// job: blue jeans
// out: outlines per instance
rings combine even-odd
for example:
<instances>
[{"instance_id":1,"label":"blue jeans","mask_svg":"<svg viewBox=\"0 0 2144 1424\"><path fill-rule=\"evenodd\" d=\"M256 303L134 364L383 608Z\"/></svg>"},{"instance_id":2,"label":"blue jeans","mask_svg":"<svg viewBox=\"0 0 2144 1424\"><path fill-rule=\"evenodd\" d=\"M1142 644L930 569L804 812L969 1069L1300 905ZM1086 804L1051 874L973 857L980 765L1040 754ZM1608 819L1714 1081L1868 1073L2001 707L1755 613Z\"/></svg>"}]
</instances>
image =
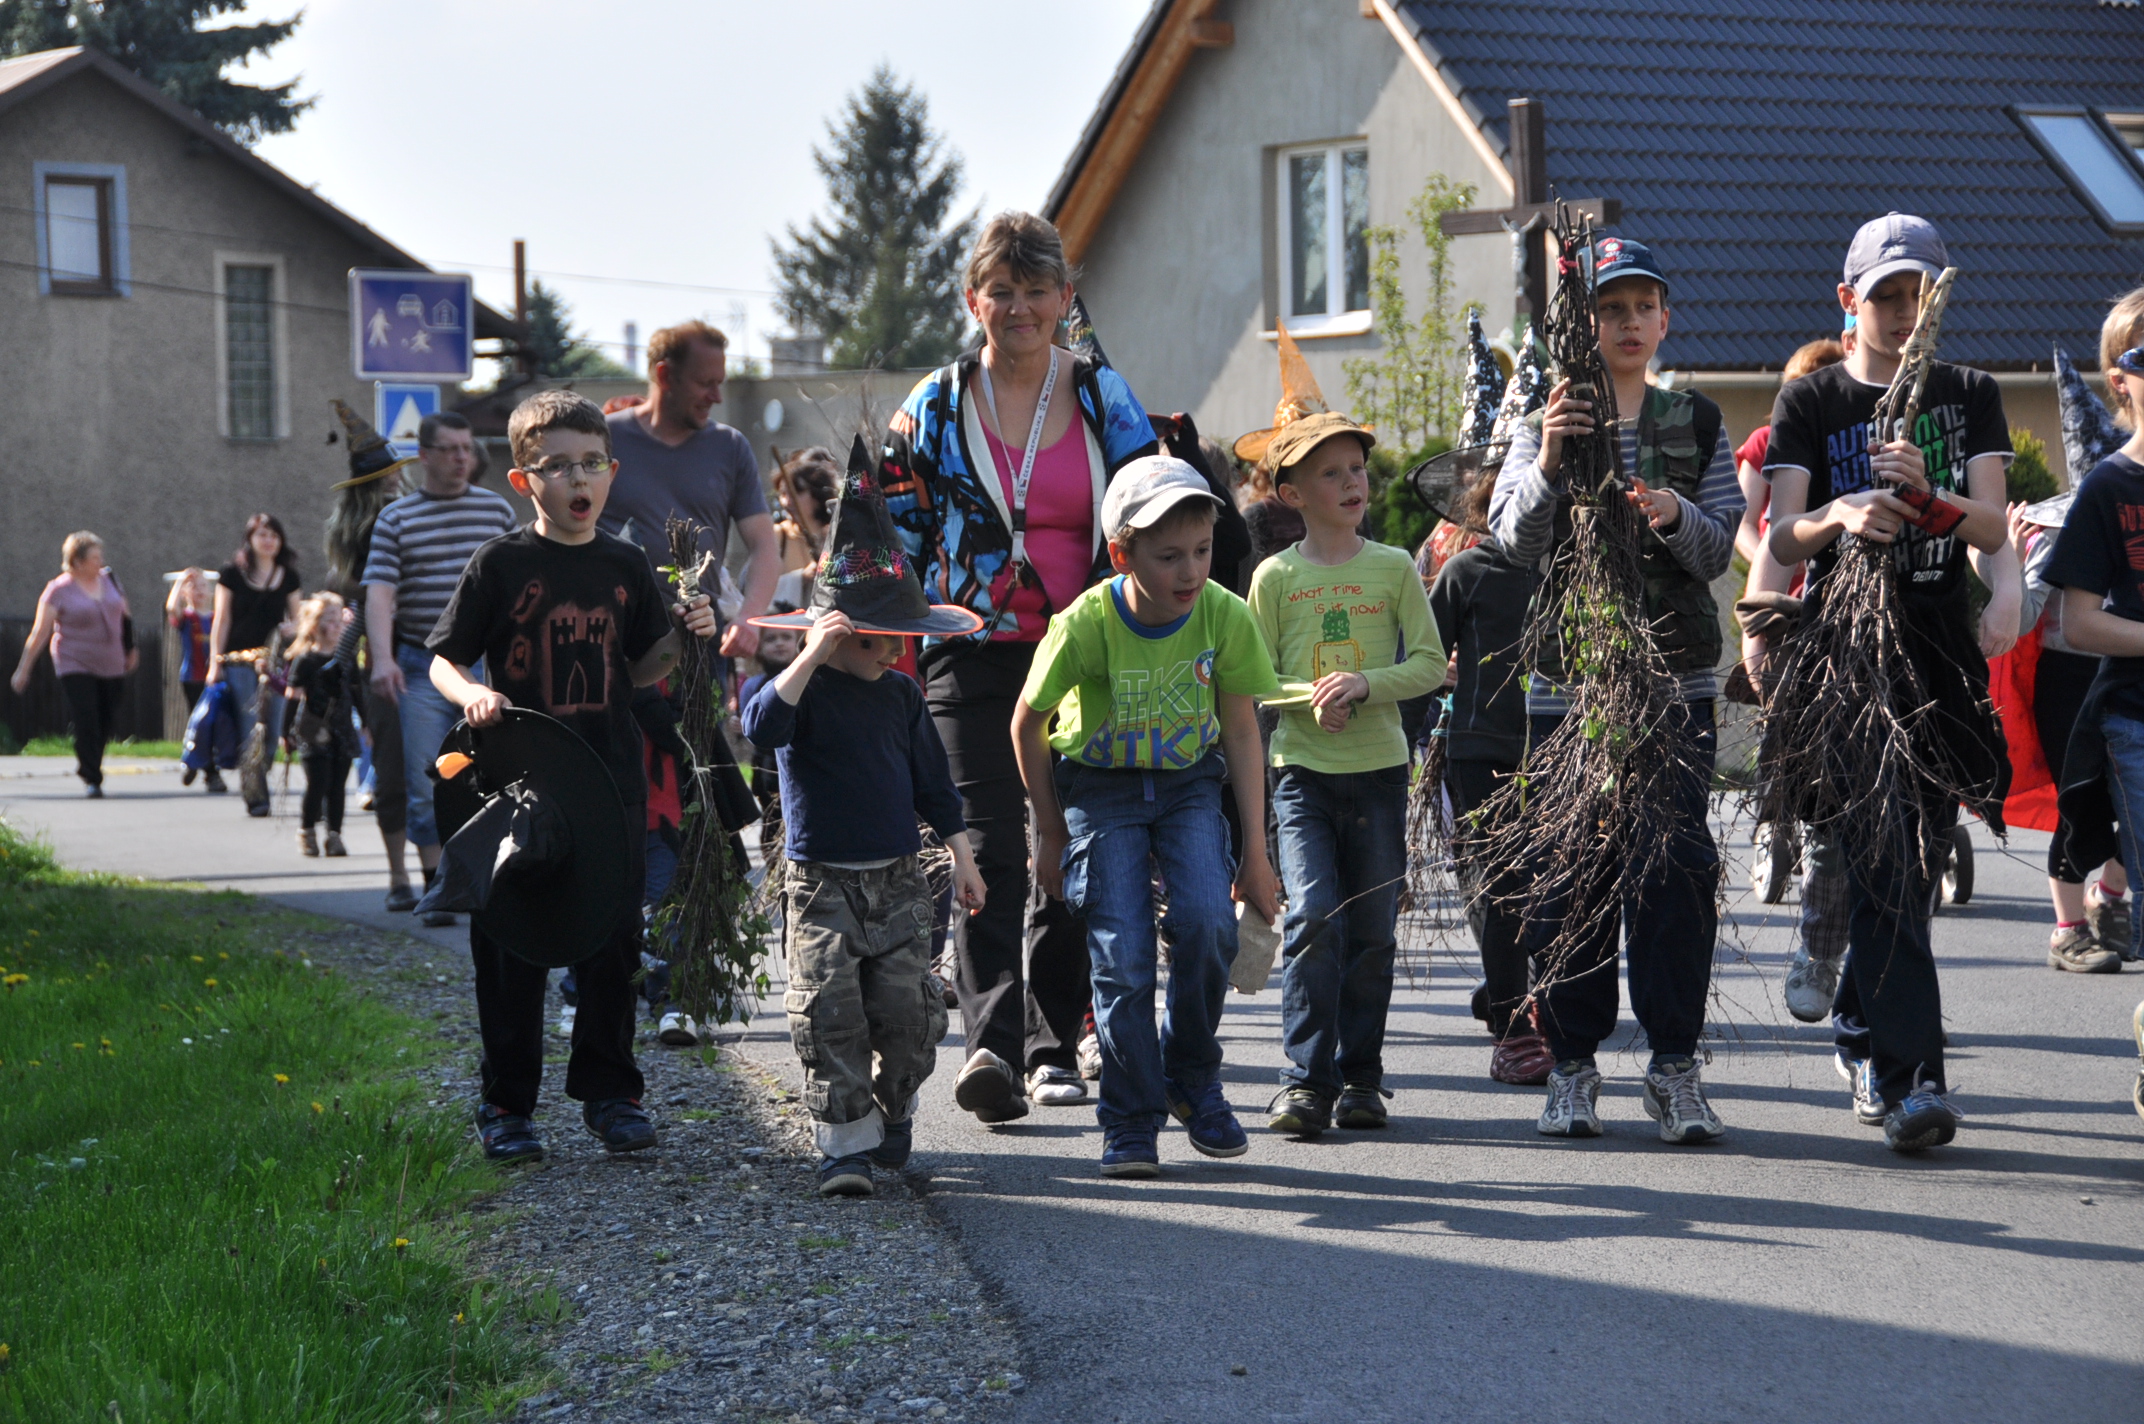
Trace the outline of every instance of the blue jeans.
<instances>
[{"instance_id":1,"label":"blue jeans","mask_svg":"<svg viewBox=\"0 0 2144 1424\"><path fill-rule=\"evenodd\" d=\"M429 673L435 655L420 647L398 646L395 661L405 677L405 688L398 706L406 777L407 815L406 833L410 842L419 847L437 847L441 841L434 814L433 784L427 772L438 756L442 742L461 717L461 711L435 688ZM481 659L471 670L478 680L485 676Z\"/></svg>"},{"instance_id":2,"label":"blue jeans","mask_svg":"<svg viewBox=\"0 0 2144 1424\"><path fill-rule=\"evenodd\" d=\"M1303 1086L1331 1100L1346 1086L1379 1086L1382 1078L1381 1053L1394 978L1398 897L1405 869L1405 829L1409 766L1402 764L1374 771L1336 775L1296 766L1280 768L1273 793L1282 877L1289 897L1283 925L1283 1046L1291 1064L1279 1074L1283 1085Z\"/></svg>"},{"instance_id":3,"label":"blue jeans","mask_svg":"<svg viewBox=\"0 0 2144 1424\"><path fill-rule=\"evenodd\" d=\"M1103 1063L1097 1115L1102 1126L1161 1126L1167 1118L1165 1082L1189 1094L1216 1080L1222 1055L1216 1035L1237 944L1228 831L1221 809L1223 757L1216 751L1182 771L1102 770L1065 759L1055 769L1070 836L1063 859L1065 900L1075 914L1084 915L1092 973L1093 1006ZM1158 1040L1154 1009L1157 967L1153 872L1158 866L1167 900L1161 923L1171 939L1171 971Z\"/></svg>"},{"instance_id":4,"label":"blue jeans","mask_svg":"<svg viewBox=\"0 0 2144 1424\"><path fill-rule=\"evenodd\" d=\"M272 690L267 691L264 705L256 706L261 690L261 678L252 663L233 663L224 666L223 680L229 688L237 710L238 722L237 744L241 757L257 720L265 720L269 735L271 756L275 754L274 744L282 730L284 697Z\"/></svg>"},{"instance_id":5,"label":"blue jeans","mask_svg":"<svg viewBox=\"0 0 2144 1424\"><path fill-rule=\"evenodd\" d=\"M2119 711L2108 711L2102 714L2101 727L2106 749L2106 776L2119 827L2122 865L2144 867L2144 825L2138 825L2137 815L2144 814L2144 723ZM2144 914L2132 913L2132 954L2144 940Z\"/></svg>"}]
</instances>

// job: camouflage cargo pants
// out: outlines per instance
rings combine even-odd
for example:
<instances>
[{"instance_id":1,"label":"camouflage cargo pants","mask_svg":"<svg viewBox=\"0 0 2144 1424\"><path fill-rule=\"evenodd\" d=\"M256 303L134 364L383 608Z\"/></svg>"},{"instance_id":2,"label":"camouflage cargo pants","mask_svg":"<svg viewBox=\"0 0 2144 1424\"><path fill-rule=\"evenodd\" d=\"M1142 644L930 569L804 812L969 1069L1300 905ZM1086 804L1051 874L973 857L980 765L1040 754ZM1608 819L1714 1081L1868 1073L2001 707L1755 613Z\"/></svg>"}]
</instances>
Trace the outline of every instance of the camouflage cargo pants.
<instances>
[{"instance_id":1,"label":"camouflage cargo pants","mask_svg":"<svg viewBox=\"0 0 2144 1424\"><path fill-rule=\"evenodd\" d=\"M947 1011L930 978L931 921L935 901L914 855L865 871L794 860L785 866L785 949L790 983L784 1001L795 1048L806 1074L806 1105L817 1123L815 1135L821 1152L837 1157L865 1151L881 1142L886 1122L907 1120L916 1092L935 1066L936 1047L948 1031Z\"/></svg>"}]
</instances>

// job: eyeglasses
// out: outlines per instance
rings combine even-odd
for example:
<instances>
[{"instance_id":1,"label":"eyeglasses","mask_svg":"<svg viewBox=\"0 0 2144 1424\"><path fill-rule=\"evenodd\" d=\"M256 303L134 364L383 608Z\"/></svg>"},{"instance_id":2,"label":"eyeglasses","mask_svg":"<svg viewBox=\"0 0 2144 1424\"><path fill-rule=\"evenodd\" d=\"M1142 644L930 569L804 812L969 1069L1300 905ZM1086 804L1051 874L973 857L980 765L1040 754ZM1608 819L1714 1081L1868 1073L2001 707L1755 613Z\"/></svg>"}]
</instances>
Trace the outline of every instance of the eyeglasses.
<instances>
[{"instance_id":1,"label":"eyeglasses","mask_svg":"<svg viewBox=\"0 0 2144 1424\"><path fill-rule=\"evenodd\" d=\"M590 457L579 461L559 459L544 462L526 471L549 482L557 482L567 479L578 470L591 482L610 473L615 468L615 460L607 457Z\"/></svg>"}]
</instances>

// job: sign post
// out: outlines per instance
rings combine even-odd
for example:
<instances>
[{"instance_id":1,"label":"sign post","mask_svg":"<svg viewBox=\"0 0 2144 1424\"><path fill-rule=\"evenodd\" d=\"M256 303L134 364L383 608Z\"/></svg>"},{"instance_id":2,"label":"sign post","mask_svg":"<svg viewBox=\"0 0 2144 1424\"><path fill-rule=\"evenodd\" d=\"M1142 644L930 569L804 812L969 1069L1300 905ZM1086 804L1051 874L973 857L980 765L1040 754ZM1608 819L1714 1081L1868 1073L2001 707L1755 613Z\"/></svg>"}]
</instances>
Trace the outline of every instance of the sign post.
<instances>
[{"instance_id":1,"label":"sign post","mask_svg":"<svg viewBox=\"0 0 2144 1424\"><path fill-rule=\"evenodd\" d=\"M474 304L472 280L467 274L443 274L420 270L352 269L349 274L353 367L358 379L380 382L413 381L430 383L465 382L473 375Z\"/></svg>"}]
</instances>

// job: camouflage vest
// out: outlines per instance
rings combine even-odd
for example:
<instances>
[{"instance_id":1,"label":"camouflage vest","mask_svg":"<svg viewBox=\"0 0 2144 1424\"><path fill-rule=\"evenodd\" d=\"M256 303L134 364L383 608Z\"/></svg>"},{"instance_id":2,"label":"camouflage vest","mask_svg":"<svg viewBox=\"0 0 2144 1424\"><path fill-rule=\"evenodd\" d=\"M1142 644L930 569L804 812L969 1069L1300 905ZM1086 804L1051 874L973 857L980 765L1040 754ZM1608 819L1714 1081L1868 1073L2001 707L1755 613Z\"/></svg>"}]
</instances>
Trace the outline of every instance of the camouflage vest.
<instances>
[{"instance_id":1,"label":"camouflage vest","mask_svg":"<svg viewBox=\"0 0 2144 1424\"><path fill-rule=\"evenodd\" d=\"M1719 611L1709 585L1685 570L1657 531L1646 531L1641 551L1641 566L1645 583L1644 612L1669 669L1677 675L1709 670L1718 666L1724 647ZM1703 475L1719 436L1720 420L1716 407L1701 412L1699 396L1649 387L1638 418L1636 470L1630 473L1653 489L1672 489L1695 505ZM1562 580L1554 575L1552 560L1572 534L1571 498L1565 493L1557 503L1548 577L1537 595L1536 610L1558 607L1562 596ZM1552 681L1565 684L1560 634L1552 631L1544 646L1537 671ZM1538 411L1527 422L1538 437L1542 418Z\"/></svg>"}]
</instances>

